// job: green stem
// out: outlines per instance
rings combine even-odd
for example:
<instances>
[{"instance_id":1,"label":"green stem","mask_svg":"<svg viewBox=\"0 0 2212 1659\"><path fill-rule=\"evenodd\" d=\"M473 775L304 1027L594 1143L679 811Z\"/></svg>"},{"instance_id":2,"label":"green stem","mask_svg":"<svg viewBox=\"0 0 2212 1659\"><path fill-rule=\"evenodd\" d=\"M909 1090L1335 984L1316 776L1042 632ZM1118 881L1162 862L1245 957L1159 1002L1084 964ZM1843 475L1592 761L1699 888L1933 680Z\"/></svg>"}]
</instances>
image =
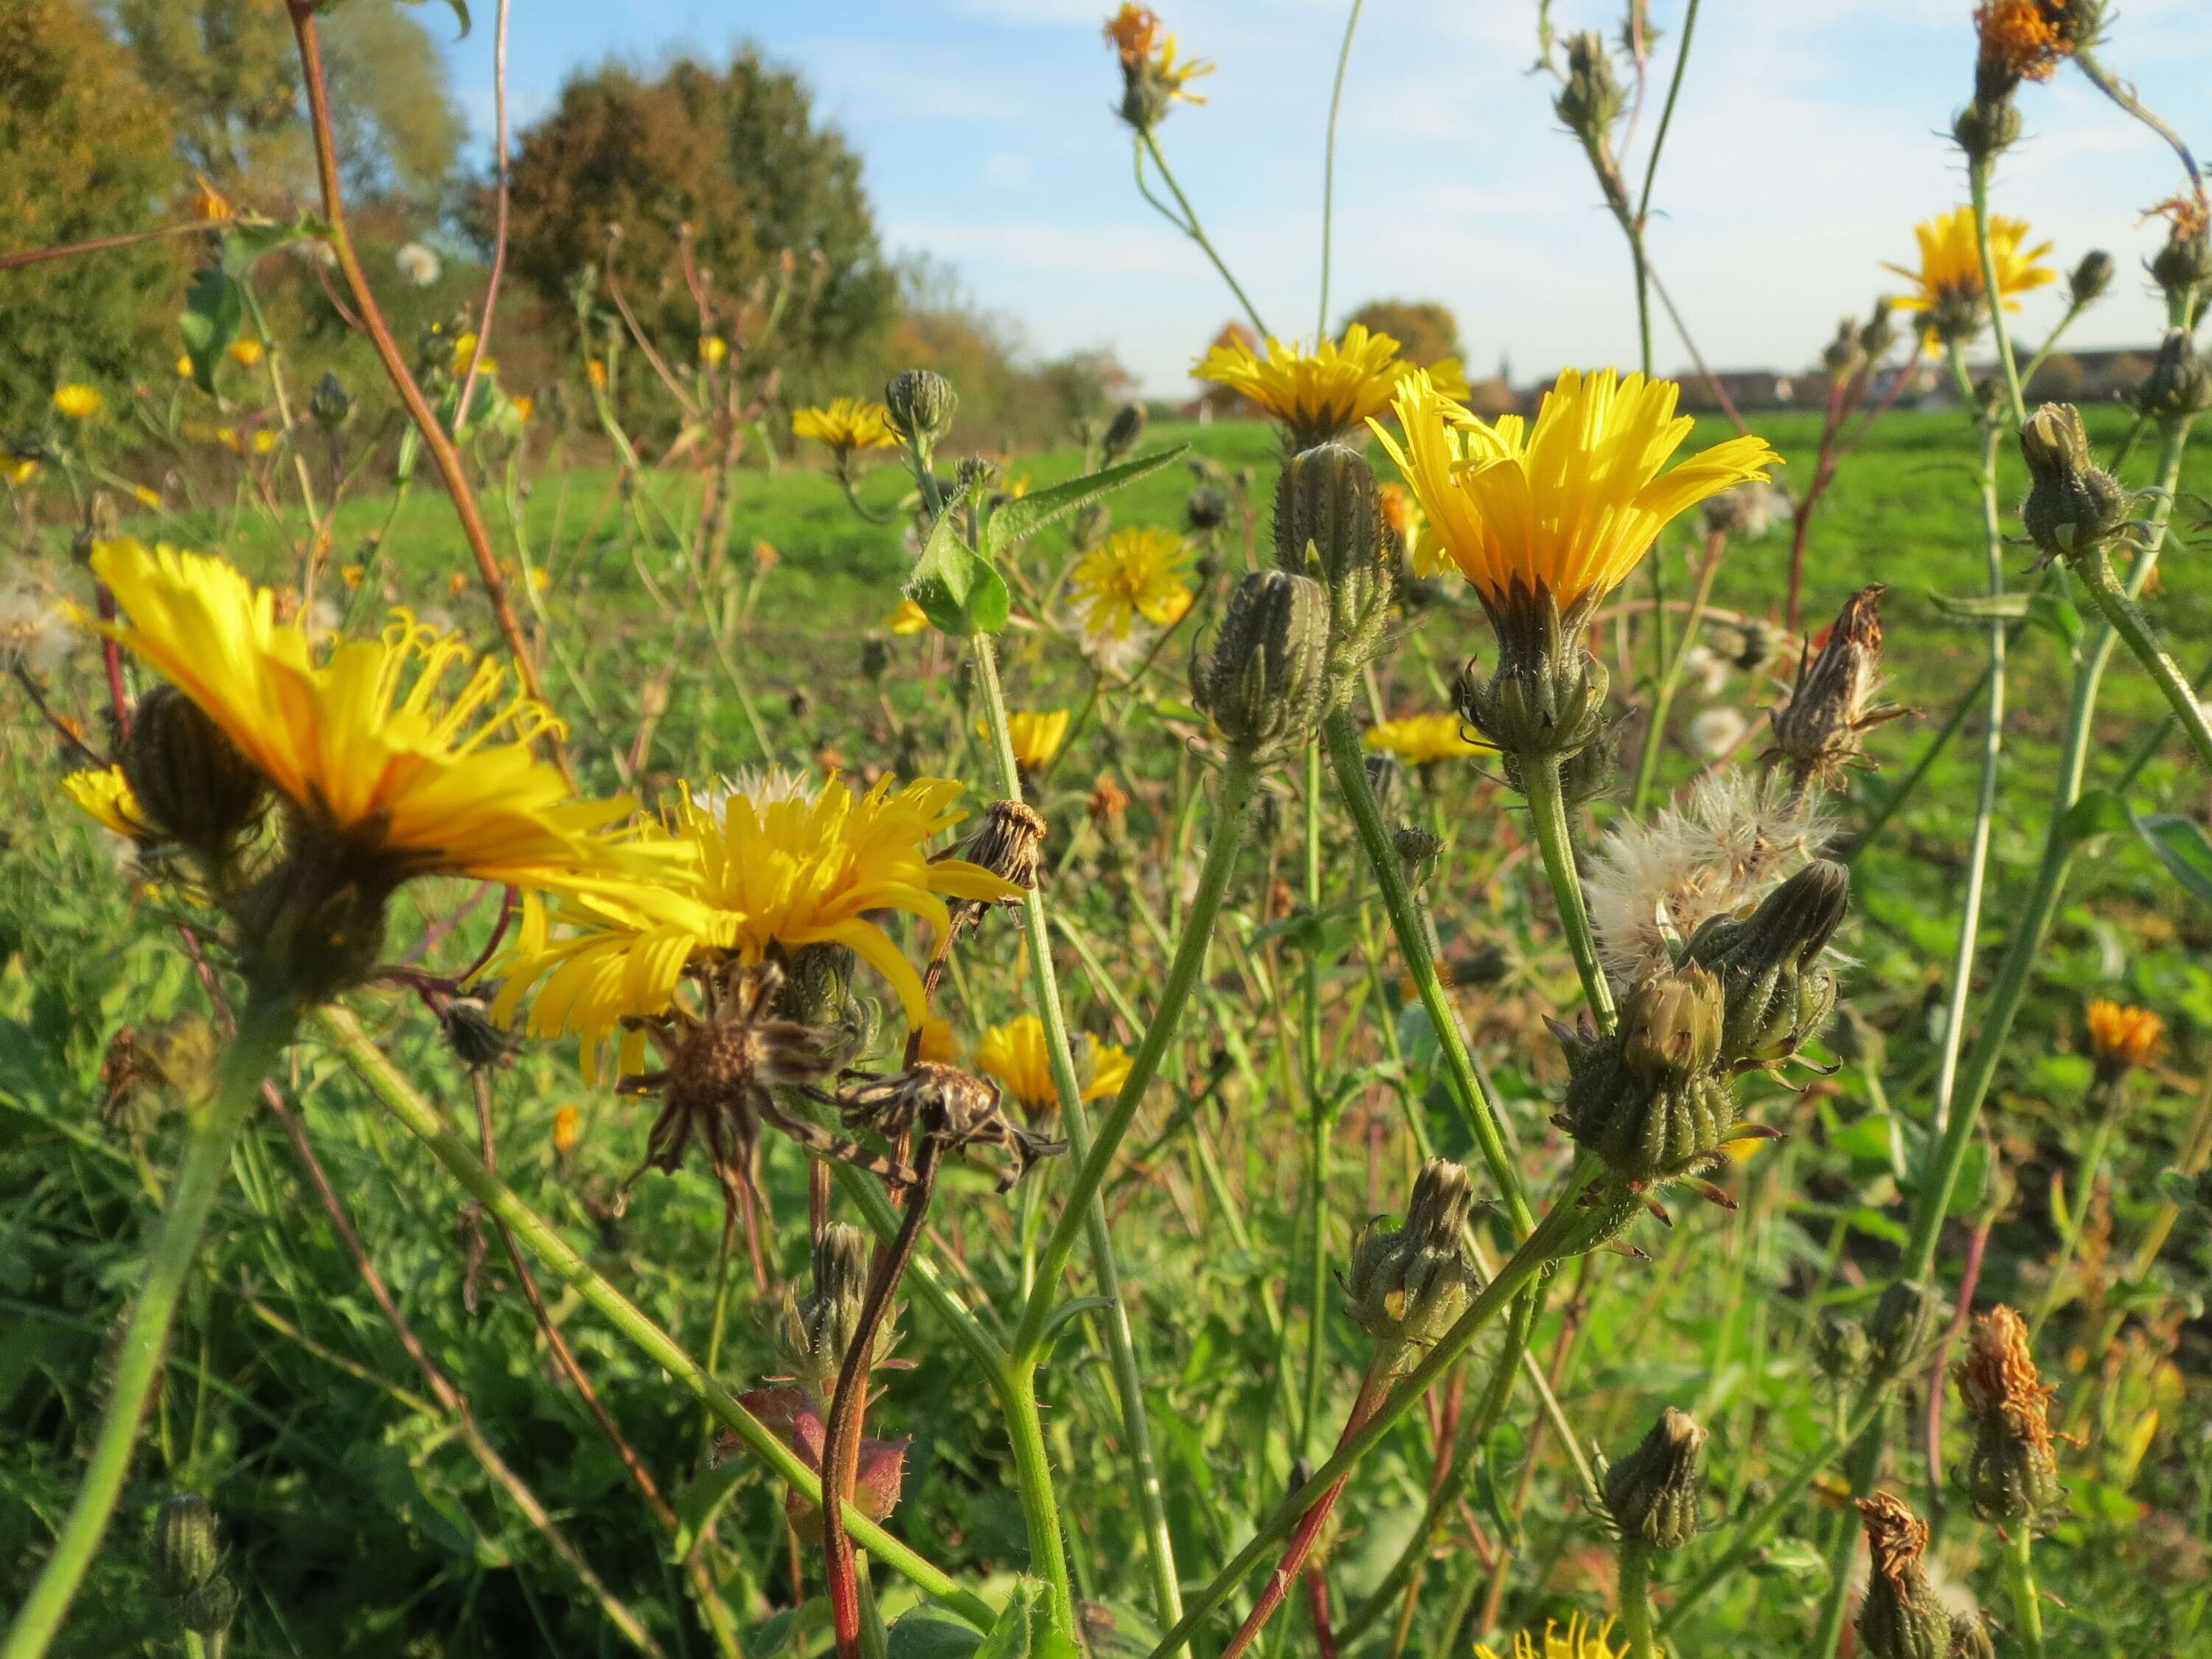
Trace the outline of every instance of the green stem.
<instances>
[{"instance_id":1,"label":"green stem","mask_svg":"<svg viewBox=\"0 0 2212 1659\"><path fill-rule=\"evenodd\" d=\"M1709 542L1705 559L1702 562L1681 636L1671 653L1667 649L1663 619L1664 607L1657 572L1661 561L1656 551L1651 556L1655 573L1654 589L1660 601L1654 606L1663 674L1656 690L1644 736L1631 796L1630 816L1639 817L1647 805L1668 722L1689 653L1698 639L1703 616L1709 602L1725 543L1717 533Z\"/></svg>"},{"instance_id":2,"label":"green stem","mask_svg":"<svg viewBox=\"0 0 2212 1659\"><path fill-rule=\"evenodd\" d=\"M1138 142L1143 153L1150 156L1183 215L1177 227L1201 248L1239 302L1255 330L1264 337L1271 334L1253 304L1203 230L1194 209L1172 173L1152 132L1148 130L1138 133Z\"/></svg>"},{"instance_id":3,"label":"green stem","mask_svg":"<svg viewBox=\"0 0 2212 1659\"><path fill-rule=\"evenodd\" d=\"M40 1659L54 1640L96 1553L128 1478L138 1430L167 1350L168 1333L210 1216L228 1172L233 1148L258 1097L262 1083L290 1041L301 1011L287 996L256 995L248 1002L226 1055L212 1097L198 1115L115 1358L108 1394L82 1478L52 1550L9 1629L0 1659Z\"/></svg>"},{"instance_id":4,"label":"green stem","mask_svg":"<svg viewBox=\"0 0 2212 1659\"><path fill-rule=\"evenodd\" d=\"M1987 160L1975 159L1969 165L1970 191L1984 283L1984 294L1989 311L1993 337L2014 424L2024 426L2027 417L2021 385L2006 324L2002 290L1999 283L1990 234L1989 185L1990 165Z\"/></svg>"},{"instance_id":5,"label":"green stem","mask_svg":"<svg viewBox=\"0 0 2212 1659\"><path fill-rule=\"evenodd\" d=\"M375 1044L350 1011L334 1006L320 1011L319 1024L380 1103L423 1144L460 1185L514 1231L517 1238L647 1358L696 1397L784 1482L809 1501L821 1502L821 1481L789 1446L751 1413L674 1340L586 1261L557 1231L491 1171ZM923 1590L988 1629L996 1611L848 1503L843 1511L846 1528L854 1541Z\"/></svg>"},{"instance_id":6,"label":"green stem","mask_svg":"<svg viewBox=\"0 0 2212 1659\"><path fill-rule=\"evenodd\" d=\"M1829 1516L1828 1573L1814 1632L1806 1649L1808 1659L1832 1659L1839 1646L1849 1606L1853 1567L1862 1528L1855 1509L1847 1505ZM1872 1491L1881 1468L1885 1439L1882 1412L1877 1409L1875 1419L1850 1448L1844 1463L1849 1495L1855 1499ZM1882 1404L1887 1407L1888 1395L1885 1389Z\"/></svg>"},{"instance_id":7,"label":"green stem","mask_svg":"<svg viewBox=\"0 0 2212 1659\"><path fill-rule=\"evenodd\" d=\"M2034 1579L2032 1559L2032 1528L2026 1522L2014 1526L2004 1539L2005 1575L2014 1607L2016 1641L2026 1659L2044 1659L2045 1650L2039 1592Z\"/></svg>"},{"instance_id":8,"label":"green stem","mask_svg":"<svg viewBox=\"0 0 2212 1659\"><path fill-rule=\"evenodd\" d=\"M2063 1282L2076 1255L2094 1187L2112 1133L2125 1107L2125 1079L2124 1074L2098 1083L2102 1108L2077 1168L2075 1194L2063 1233L2060 1249L2054 1260L2039 1306L2028 1328L2031 1346L2057 1305Z\"/></svg>"},{"instance_id":9,"label":"green stem","mask_svg":"<svg viewBox=\"0 0 2212 1659\"><path fill-rule=\"evenodd\" d=\"M2102 552L2073 562L2071 567L2094 598L2111 624L2159 688L2205 768L2212 770L2212 727L2185 675L2159 641L2141 609L2118 586Z\"/></svg>"},{"instance_id":10,"label":"green stem","mask_svg":"<svg viewBox=\"0 0 2212 1659\"><path fill-rule=\"evenodd\" d=\"M1624 1538L1617 1547L1618 1584L1616 1607L1628 1659L1655 1659L1657 1653L1649 1590L1650 1553L1646 1546Z\"/></svg>"},{"instance_id":11,"label":"green stem","mask_svg":"<svg viewBox=\"0 0 2212 1659\"><path fill-rule=\"evenodd\" d=\"M1310 1454L1321 1414L1329 1300L1327 1201L1333 1117L1323 1079L1320 1008L1320 963L1316 947L1310 943L1301 954L1299 1063L1307 1104L1307 1236L1310 1248L1308 1297L1310 1316L1302 1413L1297 1444L1301 1455ZM1322 903L1320 846L1321 741L1316 735L1305 744L1304 820L1304 896L1310 913L1318 915Z\"/></svg>"},{"instance_id":12,"label":"green stem","mask_svg":"<svg viewBox=\"0 0 2212 1659\"><path fill-rule=\"evenodd\" d=\"M1612 994L1600 959L1575 857L1558 758L1548 756L1523 757L1522 768L1531 823L1588 1004L1600 1030L1611 1030L1616 1018Z\"/></svg>"},{"instance_id":13,"label":"green stem","mask_svg":"<svg viewBox=\"0 0 2212 1659\"><path fill-rule=\"evenodd\" d=\"M1328 338L1328 307L1331 267L1334 193L1338 120L1351 52L1364 0L1352 0L1336 65L1326 127L1319 293L1316 338L1316 345Z\"/></svg>"}]
</instances>

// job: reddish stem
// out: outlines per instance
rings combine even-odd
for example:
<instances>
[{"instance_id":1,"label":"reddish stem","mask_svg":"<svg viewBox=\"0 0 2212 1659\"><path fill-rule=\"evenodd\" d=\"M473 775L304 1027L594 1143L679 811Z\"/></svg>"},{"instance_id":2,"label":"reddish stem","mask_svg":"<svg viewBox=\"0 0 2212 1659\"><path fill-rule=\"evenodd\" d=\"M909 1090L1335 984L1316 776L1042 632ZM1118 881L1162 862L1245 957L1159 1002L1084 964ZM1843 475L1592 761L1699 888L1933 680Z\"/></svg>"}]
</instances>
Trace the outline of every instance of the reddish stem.
<instances>
[{"instance_id":1,"label":"reddish stem","mask_svg":"<svg viewBox=\"0 0 2212 1659\"><path fill-rule=\"evenodd\" d=\"M235 220L225 218L197 221L0 256L0 271L25 268L42 263L82 254L110 250L205 230L219 230Z\"/></svg>"},{"instance_id":2,"label":"reddish stem","mask_svg":"<svg viewBox=\"0 0 2212 1659\"><path fill-rule=\"evenodd\" d=\"M1325 1572L1319 1564L1308 1567L1304 1575L1318 1659L1338 1659L1338 1650L1330 1620L1328 1589Z\"/></svg>"},{"instance_id":3,"label":"reddish stem","mask_svg":"<svg viewBox=\"0 0 2212 1659\"><path fill-rule=\"evenodd\" d=\"M1942 1493L1941 1431L1944 1393L1943 1382L1948 1351L1968 1322L1993 1220L1984 1218L1970 1234L1957 1297L1954 1319L1939 1344L1930 1365L1927 1389L1928 1397L1924 1428L1929 1493Z\"/></svg>"}]
</instances>

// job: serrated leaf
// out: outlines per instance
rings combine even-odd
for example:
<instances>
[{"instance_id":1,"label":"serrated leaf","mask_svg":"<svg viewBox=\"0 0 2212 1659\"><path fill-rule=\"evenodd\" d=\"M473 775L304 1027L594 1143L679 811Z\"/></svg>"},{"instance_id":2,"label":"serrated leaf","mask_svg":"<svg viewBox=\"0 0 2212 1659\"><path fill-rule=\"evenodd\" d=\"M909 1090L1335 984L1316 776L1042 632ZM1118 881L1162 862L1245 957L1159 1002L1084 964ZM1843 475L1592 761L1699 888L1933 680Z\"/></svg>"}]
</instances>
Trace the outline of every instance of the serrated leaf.
<instances>
[{"instance_id":1,"label":"serrated leaf","mask_svg":"<svg viewBox=\"0 0 2212 1659\"><path fill-rule=\"evenodd\" d=\"M964 497L956 497L938 518L903 592L919 605L933 626L950 635L961 637L999 632L1005 628L1011 611L1011 593L997 571L963 542L959 526Z\"/></svg>"},{"instance_id":2,"label":"serrated leaf","mask_svg":"<svg viewBox=\"0 0 2212 1659\"><path fill-rule=\"evenodd\" d=\"M2178 815L2160 814L2135 817L2134 823L2139 834L2185 888L2201 901L2212 904L2212 843L2203 829L2192 820Z\"/></svg>"},{"instance_id":3,"label":"serrated leaf","mask_svg":"<svg viewBox=\"0 0 2212 1659\"><path fill-rule=\"evenodd\" d=\"M985 1638L983 1633L946 1608L930 1604L915 1607L895 1622L887 1632L887 1659L971 1659Z\"/></svg>"},{"instance_id":4,"label":"serrated leaf","mask_svg":"<svg viewBox=\"0 0 2212 1659\"><path fill-rule=\"evenodd\" d=\"M994 558L1047 524L1074 512L1115 489L1175 461L1187 451L1188 445L1177 445L1007 501L990 514L981 536L987 551Z\"/></svg>"},{"instance_id":5,"label":"serrated leaf","mask_svg":"<svg viewBox=\"0 0 2212 1659\"><path fill-rule=\"evenodd\" d=\"M214 373L223 355L240 331L244 303L238 286L221 264L205 266L197 272L185 296L185 308L178 319L196 385L210 396L215 395Z\"/></svg>"}]
</instances>

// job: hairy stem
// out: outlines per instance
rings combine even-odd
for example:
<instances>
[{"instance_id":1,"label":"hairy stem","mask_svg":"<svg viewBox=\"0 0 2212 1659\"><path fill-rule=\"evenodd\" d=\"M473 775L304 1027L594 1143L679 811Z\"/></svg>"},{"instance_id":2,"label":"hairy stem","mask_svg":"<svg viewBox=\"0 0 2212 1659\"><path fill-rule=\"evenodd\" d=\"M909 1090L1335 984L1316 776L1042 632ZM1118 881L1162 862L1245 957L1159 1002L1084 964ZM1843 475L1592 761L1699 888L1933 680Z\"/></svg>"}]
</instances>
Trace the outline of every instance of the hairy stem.
<instances>
[{"instance_id":1,"label":"hairy stem","mask_svg":"<svg viewBox=\"0 0 2212 1659\"><path fill-rule=\"evenodd\" d=\"M1575 855L1558 759L1547 756L1524 757L1522 763L1531 823L1589 1006L1600 1030L1610 1030L1616 1015L1611 992L1598 952L1595 933L1590 922Z\"/></svg>"}]
</instances>

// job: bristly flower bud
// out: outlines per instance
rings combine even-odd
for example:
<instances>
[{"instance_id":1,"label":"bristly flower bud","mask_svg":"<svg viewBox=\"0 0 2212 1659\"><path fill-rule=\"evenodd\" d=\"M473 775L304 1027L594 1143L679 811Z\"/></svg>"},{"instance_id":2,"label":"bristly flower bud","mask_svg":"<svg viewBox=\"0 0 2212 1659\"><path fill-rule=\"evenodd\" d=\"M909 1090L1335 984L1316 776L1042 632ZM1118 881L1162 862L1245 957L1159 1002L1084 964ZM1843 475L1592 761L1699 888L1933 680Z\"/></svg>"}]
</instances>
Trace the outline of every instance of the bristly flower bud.
<instances>
[{"instance_id":1,"label":"bristly flower bud","mask_svg":"<svg viewBox=\"0 0 2212 1659\"><path fill-rule=\"evenodd\" d=\"M1601 34L1595 31L1583 31L1570 37L1566 44L1568 68L1565 82L1554 100L1555 112L1565 125L1588 146L1609 149L1612 131L1626 108L1626 94L1617 77L1608 48Z\"/></svg>"},{"instance_id":2,"label":"bristly flower bud","mask_svg":"<svg viewBox=\"0 0 2212 1659\"><path fill-rule=\"evenodd\" d=\"M1904 1503L1887 1493L1878 1493L1858 1503L1872 1559L1868 1586L1856 1625L1863 1647L1869 1659L1949 1659L1953 1622L1921 1565L1928 1540L1928 1528Z\"/></svg>"},{"instance_id":3,"label":"bristly flower bud","mask_svg":"<svg viewBox=\"0 0 2212 1659\"><path fill-rule=\"evenodd\" d=\"M1856 318L1846 317L1839 320L1834 337L1822 350L1823 366L1832 380L1844 380L1865 366L1865 353L1860 343L1858 325Z\"/></svg>"},{"instance_id":4,"label":"bristly flower bud","mask_svg":"<svg viewBox=\"0 0 2212 1659\"><path fill-rule=\"evenodd\" d=\"M1747 673L1755 672L1774 659L1779 647L1779 633L1774 624L1759 618L1747 618L1738 625L1739 643L1737 650L1729 659L1737 669Z\"/></svg>"},{"instance_id":5,"label":"bristly flower bud","mask_svg":"<svg viewBox=\"0 0 2212 1659\"><path fill-rule=\"evenodd\" d=\"M2047 1414L2048 1401L2056 1390L2041 1382L2033 1357L2027 1326L2016 1311L2001 1304L1974 1322L1971 1350L1954 1371L1963 1404L1975 1425L1976 1442L1963 1477L1975 1513L1984 1521L2010 1526L2033 1520L2057 1502L2061 1491Z\"/></svg>"},{"instance_id":6,"label":"bristly flower bud","mask_svg":"<svg viewBox=\"0 0 2212 1659\"><path fill-rule=\"evenodd\" d=\"M1802 660L1789 702L1771 714L1774 740L1766 755L1787 760L1795 782L1814 781L1833 785L1862 754L1863 732L1905 711L1875 701L1881 685L1880 601L1887 586L1873 583L1852 594L1838 615L1817 654Z\"/></svg>"},{"instance_id":7,"label":"bristly flower bud","mask_svg":"<svg viewBox=\"0 0 2212 1659\"><path fill-rule=\"evenodd\" d=\"M268 799L264 778L226 733L180 690L166 683L149 690L136 705L119 763L142 811L163 836L193 854L219 885L241 839L260 817Z\"/></svg>"},{"instance_id":8,"label":"bristly flower bud","mask_svg":"<svg viewBox=\"0 0 2212 1659\"><path fill-rule=\"evenodd\" d=\"M1393 834L1394 848L1409 882L1417 884L1429 866L1442 851L1443 844L1440 838L1430 831L1411 824L1402 824Z\"/></svg>"},{"instance_id":9,"label":"bristly flower bud","mask_svg":"<svg viewBox=\"0 0 2212 1659\"><path fill-rule=\"evenodd\" d=\"M801 1297L787 1291L776 1334L785 1364L819 1402L829 1401L861 1319L872 1264L869 1239L857 1227L832 1223L814 1240L811 1249L811 1289ZM896 1339L889 1316L873 1340L872 1356L878 1360L889 1352Z\"/></svg>"},{"instance_id":10,"label":"bristly flower bud","mask_svg":"<svg viewBox=\"0 0 2212 1659\"><path fill-rule=\"evenodd\" d=\"M2079 411L2070 404L2043 404L2021 429L2020 447L2031 477L2031 489L2021 510L2024 526L2042 555L2036 564L2039 569L2053 559L2100 558L2124 532L2128 517L2129 491L2094 460Z\"/></svg>"},{"instance_id":11,"label":"bristly flower bud","mask_svg":"<svg viewBox=\"0 0 2212 1659\"><path fill-rule=\"evenodd\" d=\"M2147 265L2150 274L2165 295L2171 315L2178 316L2192 312L2197 297L2212 285L2212 217L2201 202L2179 198L2171 205L2171 226L2167 240Z\"/></svg>"},{"instance_id":12,"label":"bristly flower bud","mask_svg":"<svg viewBox=\"0 0 2212 1659\"><path fill-rule=\"evenodd\" d=\"M1855 1379L1865 1371L1871 1359L1871 1344L1863 1323L1830 1313L1823 1317L1814 1335L1814 1360L1818 1370L1833 1382L1841 1383Z\"/></svg>"},{"instance_id":13,"label":"bristly flower bud","mask_svg":"<svg viewBox=\"0 0 2212 1659\"><path fill-rule=\"evenodd\" d=\"M1988 100L1978 95L1955 115L1952 136L1972 165L1987 166L2019 138L2022 120L2008 88L2001 96Z\"/></svg>"},{"instance_id":14,"label":"bristly flower bud","mask_svg":"<svg viewBox=\"0 0 2212 1659\"><path fill-rule=\"evenodd\" d=\"M1594 1038L1575 1037L1557 1026L1571 1069L1559 1124L1580 1146L1599 1156L1626 1182L1648 1183L1674 1179L1707 1165L1717 1156L1733 1121L1733 1098L1723 1078L1712 1069L1723 1014L1720 983L1694 963L1680 972L1656 972L1638 981L1624 1000L1616 1031Z\"/></svg>"},{"instance_id":15,"label":"bristly flower bud","mask_svg":"<svg viewBox=\"0 0 2212 1659\"><path fill-rule=\"evenodd\" d=\"M464 1066L473 1070L489 1070L505 1063L520 1047L520 1033L491 1020L486 999L497 995L497 984L477 984L476 994L448 998L439 1011L440 1025L449 1048Z\"/></svg>"},{"instance_id":16,"label":"bristly flower bud","mask_svg":"<svg viewBox=\"0 0 2212 1659\"><path fill-rule=\"evenodd\" d=\"M1994 1642L1981 1618L1974 1614L1962 1613L1953 1616L1949 1659L1998 1659Z\"/></svg>"},{"instance_id":17,"label":"bristly flower bud","mask_svg":"<svg viewBox=\"0 0 2212 1659\"><path fill-rule=\"evenodd\" d=\"M206 1498L195 1493L178 1493L165 1500L157 1512L152 1531L149 1557L149 1577L155 1591L168 1599L182 1598L217 1575L222 1559L218 1518Z\"/></svg>"},{"instance_id":18,"label":"bristly flower bud","mask_svg":"<svg viewBox=\"0 0 2212 1659\"><path fill-rule=\"evenodd\" d=\"M2068 286L2069 306L2075 310L2084 309L2100 300L2109 289L2115 274L2115 263L2110 252L2099 249L2086 253L2069 275Z\"/></svg>"},{"instance_id":19,"label":"bristly flower bud","mask_svg":"<svg viewBox=\"0 0 2212 1659\"><path fill-rule=\"evenodd\" d=\"M1700 1480L1700 1457L1707 1432L1685 1413L1669 1406L1635 1451L1606 1470L1603 1486L1607 1511L1624 1541L1653 1550L1673 1550L1688 1542L1697 1531Z\"/></svg>"},{"instance_id":20,"label":"bristly flower bud","mask_svg":"<svg viewBox=\"0 0 2212 1659\"><path fill-rule=\"evenodd\" d=\"M1333 707L1349 696L1352 678L1380 652L1395 589L1396 568L1372 466L1360 453L1341 444L1327 443L1301 451L1285 464L1278 486L1273 526L1278 562L1282 569L1310 576L1322 584L1328 605L1328 673Z\"/></svg>"},{"instance_id":21,"label":"bristly flower bud","mask_svg":"<svg viewBox=\"0 0 2212 1659\"><path fill-rule=\"evenodd\" d=\"M1231 509L1230 500L1223 491L1211 485L1202 485L1191 492L1185 502L1184 519L1186 527L1194 534L1203 534L1218 528L1227 521Z\"/></svg>"},{"instance_id":22,"label":"bristly flower bud","mask_svg":"<svg viewBox=\"0 0 2212 1659\"><path fill-rule=\"evenodd\" d=\"M1609 674L1582 641L1580 626L1565 627L1553 594L1543 589L1533 594L1518 594L1512 617L1497 629L1501 653L1497 669L1485 680L1470 660L1454 684L1455 703L1463 718L1499 751L1508 784L1521 789L1523 759L1548 757L1565 762L1598 742L1605 729L1603 707L1609 687Z\"/></svg>"},{"instance_id":23,"label":"bristly flower bud","mask_svg":"<svg viewBox=\"0 0 2212 1659\"><path fill-rule=\"evenodd\" d=\"M1945 1310L1941 1299L1915 1280L1897 1279L1886 1288L1867 1322L1869 1366L1877 1374L1893 1377L1913 1370L1928 1360L1941 1339Z\"/></svg>"},{"instance_id":24,"label":"bristly flower bud","mask_svg":"<svg viewBox=\"0 0 2212 1659\"><path fill-rule=\"evenodd\" d=\"M943 376L927 369L909 369L891 377L885 388L884 403L893 429L902 437L926 450L944 438L951 428L959 400L953 387Z\"/></svg>"},{"instance_id":25,"label":"bristly flower bud","mask_svg":"<svg viewBox=\"0 0 2212 1659\"><path fill-rule=\"evenodd\" d=\"M1895 343L1899 332L1893 319L1892 301L1887 296L1879 298L1874 302L1868 321L1860 330L1858 338L1860 347L1869 363L1878 362Z\"/></svg>"},{"instance_id":26,"label":"bristly flower bud","mask_svg":"<svg viewBox=\"0 0 2212 1659\"><path fill-rule=\"evenodd\" d=\"M309 406L312 417L326 433L335 433L347 422L353 410L355 403L335 373L327 372L318 380L311 396Z\"/></svg>"},{"instance_id":27,"label":"bristly flower bud","mask_svg":"<svg viewBox=\"0 0 2212 1659\"><path fill-rule=\"evenodd\" d=\"M1464 1310L1475 1288L1474 1273L1462 1240L1472 1203L1472 1180L1462 1165L1431 1158L1417 1175L1403 1227L1389 1231L1370 1222L1355 1243L1344 1280L1350 1317L1362 1330L1379 1341L1426 1346L1442 1338Z\"/></svg>"},{"instance_id":28,"label":"bristly flower bud","mask_svg":"<svg viewBox=\"0 0 2212 1659\"><path fill-rule=\"evenodd\" d=\"M1246 574L1232 593L1210 655L1192 664L1192 691L1194 702L1210 716L1231 749L1253 757L1274 753L1304 740L1324 711L1328 650L1328 605L1326 592L1310 579L1275 569Z\"/></svg>"},{"instance_id":29,"label":"bristly flower bud","mask_svg":"<svg viewBox=\"0 0 2212 1659\"><path fill-rule=\"evenodd\" d=\"M1147 416L1145 405L1131 401L1123 404L1116 412L1103 434L1101 451L1103 460L1109 465L1129 453L1140 440L1146 424Z\"/></svg>"},{"instance_id":30,"label":"bristly flower bud","mask_svg":"<svg viewBox=\"0 0 2212 1659\"><path fill-rule=\"evenodd\" d=\"M1834 974L1821 963L1821 955L1848 913L1850 874L1841 864L1816 859L1770 893L1749 915L1712 917L1701 926L1688 945L1688 959L1713 971L1723 989L1724 1009L1718 1043L1718 1063L1734 1071L1781 1066L1824 1027L1833 1010L1837 992Z\"/></svg>"},{"instance_id":31,"label":"bristly flower bud","mask_svg":"<svg viewBox=\"0 0 2212 1659\"><path fill-rule=\"evenodd\" d=\"M2151 372L2138 390L2137 406L2142 414L2162 423L2192 417L2212 406L2212 373L2198 356L2190 332L2179 328L2168 331Z\"/></svg>"}]
</instances>

